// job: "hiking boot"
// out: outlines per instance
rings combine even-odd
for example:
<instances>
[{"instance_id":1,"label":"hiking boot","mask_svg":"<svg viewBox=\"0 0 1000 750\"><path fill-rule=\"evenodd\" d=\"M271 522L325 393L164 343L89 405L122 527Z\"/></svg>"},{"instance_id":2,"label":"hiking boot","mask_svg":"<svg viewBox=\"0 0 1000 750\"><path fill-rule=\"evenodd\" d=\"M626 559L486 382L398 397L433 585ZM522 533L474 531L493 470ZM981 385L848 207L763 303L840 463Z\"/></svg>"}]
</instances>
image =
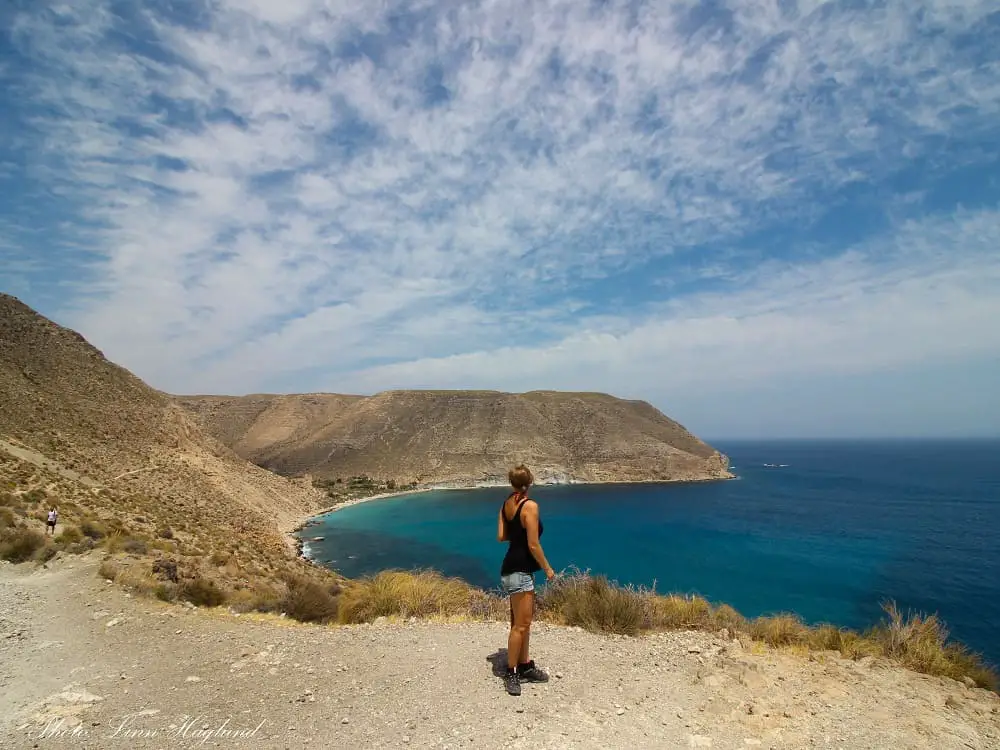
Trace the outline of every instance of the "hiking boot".
<instances>
[{"instance_id":1,"label":"hiking boot","mask_svg":"<svg viewBox=\"0 0 1000 750\"><path fill-rule=\"evenodd\" d=\"M520 679L516 671L507 671L504 677L504 685L508 695L517 696L521 695L521 686Z\"/></svg>"},{"instance_id":2,"label":"hiking boot","mask_svg":"<svg viewBox=\"0 0 1000 750\"><path fill-rule=\"evenodd\" d=\"M528 682L542 683L550 681L547 673L535 665L533 660L526 664L518 667L518 675L521 681Z\"/></svg>"}]
</instances>

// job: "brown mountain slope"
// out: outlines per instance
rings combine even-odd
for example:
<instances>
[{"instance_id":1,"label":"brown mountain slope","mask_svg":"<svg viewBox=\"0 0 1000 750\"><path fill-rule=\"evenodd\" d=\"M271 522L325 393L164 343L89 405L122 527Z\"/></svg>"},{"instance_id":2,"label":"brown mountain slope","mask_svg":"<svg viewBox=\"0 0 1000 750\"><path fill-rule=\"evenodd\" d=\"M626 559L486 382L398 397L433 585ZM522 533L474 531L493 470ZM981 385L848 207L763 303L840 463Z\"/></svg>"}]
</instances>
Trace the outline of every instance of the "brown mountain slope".
<instances>
[{"instance_id":1,"label":"brown mountain slope","mask_svg":"<svg viewBox=\"0 0 1000 750\"><path fill-rule=\"evenodd\" d=\"M208 430L246 459L285 475L307 473L328 478L366 474L377 479L424 483L472 483L504 480L508 466L522 460L534 469L538 481L648 481L728 478L728 459L647 403L621 400L605 394L543 391L515 394L490 391L390 391L367 397L328 394L177 397L180 403L198 415Z\"/></svg>"},{"instance_id":2,"label":"brown mountain slope","mask_svg":"<svg viewBox=\"0 0 1000 750\"><path fill-rule=\"evenodd\" d=\"M0 478L11 491L10 503L28 513L27 522L43 503L29 504L29 498L65 505L81 516L95 513L123 534L154 540L168 552L195 557L198 551L228 560L236 571L242 565L282 565L292 557L281 529L319 507L321 494L304 482L292 482L248 463L206 433L171 397L150 387L124 369L112 363L76 333L46 319L13 297L0 294ZM172 529L172 541L157 538L158 530ZM27 483L33 483L42 495L31 495Z\"/></svg>"}]
</instances>

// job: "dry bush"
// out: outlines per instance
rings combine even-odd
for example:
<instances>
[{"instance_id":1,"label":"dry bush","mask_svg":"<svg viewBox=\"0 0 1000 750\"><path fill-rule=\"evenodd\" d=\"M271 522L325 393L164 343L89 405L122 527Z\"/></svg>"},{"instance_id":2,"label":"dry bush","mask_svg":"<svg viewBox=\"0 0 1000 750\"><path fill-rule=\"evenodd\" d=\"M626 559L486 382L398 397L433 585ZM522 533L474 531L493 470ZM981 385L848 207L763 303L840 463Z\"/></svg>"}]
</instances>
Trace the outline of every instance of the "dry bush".
<instances>
[{"instance_id":1,"label":"dry bush","mask_svg":"<svg viewBox=\"0 0 1000 750\"><path fill-rule=\"evenodd\" d=\"M281 602L280 608L290 617L305 622L330 622L336 620L338 613L338 603L337 594L341 593L337 584L325 586L317 582L303 578L297 578L288 583L288 592Z\"/></svg>"},{"instance_id":2,"label":"dry bush","mask_svg":"<svg viewBox=\"0 0 1000 750\"><path fill-rule=\"evenodd\" d=\"M107 529L105 525L97 521L90 519L85 519L80 526L81 531L85 536L95 540L99 540L107 536Z\"/></svg>"},{"instance_id":3,"label":"dry bush","mask_svg":"<svg viewBox=\"0 0 1000 750\"><path fill-rule=\"evenodd\" d=\"M213 580L202 577L197 577L190 580L185 581L180 585L179 596L183 599L199 606L213 607L222 605L226 600L227 596L225 591Z\"/></svg>"},{"instance_id":4,"label":"dry bush","mask_svg":"<svg viewBox=\"0 0 1000 750\"><path fill-rule=\"evenodd\" d=\"M867 633L867 640L877 646L883 655L913 670L933 675L944 676L959 680L966 676L974 680L978 686L994 690L998 689L998 674L983 663L979 655L970 653L963 645L948 642L948 630L937 616L909 612L905 617L893 601L882 602L882 607L888 618Z\"/></svg>"},{"instance_id":5,"label":"dry bush","mask_svg":"<svg viewBox=\"0 0 1000 750\"><path fill-rule=\"evenodd\" d=\"M114 580L118 584L136 593L143 595L153 595L161 582L147 566L139 564L134 564L121 568Z\"/></svg>"},{"instance_id":6,"label":"dry bush","mask_svg":"<svg viewBox=\"0 0 1000 750\"><path fill-rule=\"evenodd\" d=\"M0 528L14 527L16 521L16 515L10 508L4 507L0 507Z\"/></svg>"},{"instance_id":7,"label":"dry bush","mask_svg":"<svg viewBox=\"0 0 1000 750\"><path fill-rule=\"evenodd\" d=\"M211 554L210 559L211 564L215 566L220 567L226 564L229 559L229 555L224 552L216 551Z\"/></svg>"},{"instance_id":8,"label":"dry bush","mask_svg":"<svg viewBox=\"0 0 1000 750\"><path fill-rule=\"evenodd\" d=\"M18 506L22 503L19 497L11 492L7 491L0 491L0 506Z\"/></svg>"},{"instance_id":9,"label":"dry bush","mask_svg":"<svg viewBox=\"0 0 1000 750\"><path fill-rule=\"evenodd\" d=\"M711 612L711 621L715 628L720 630L724 628L729 630L734 633L745 632L748 626L746 618L742 615L734 608L727 604L720 604Z\"/></svg>"},{"instance_id":10,"label":"dry bush","mask_svg":"<svg viewBox=\"0 0 1000 750\"><path fill-rule=\"evenodd\" d=\"M704 598L696 596L685 596L674 594L663 596L644 591L646 595L648 611L647 621L648 627L659 629L697 628L706 627L710 624L712 613L711 605Z\"/></svg>"},{"instance_id":11,"label":"dry bush","mask_svg":"<svg viewBox=\"0 0 1000 750\"><path fill-rule=\"evenodd\" d=\"M66 526L59 535L54 538L55 542L60 545L69 545L79 543L84 537L80 529L75 526Z\"/></svg>"},{"instance_id":12,"label":"dry bush","mask_svg":"<svg viewBox=\"0 0 1000 750\"><path fill-rule=\"evenodd\" d=\"M46 539L43 544L32 556L33 560L40 563L45 563L52 559L58 552L57 548L47 539Z\"/></svg>"},{"instance_id":13,"label":"dry bush","mask_svg":"<svg viewBox=\"0 0 1000 750\"><path fill-rule=\"evenodd\" d=\"M147 545L145 539L134 537L130 537L125 539L123 546L124 551L132 554L141 555L145 555L147 552Z\"/></svg>"},{"instance_id":14,"label":"dry bush","mask_svg":"<svg viewBox=\"0 0 1000 750\"><path fill-rule=\"evenodd\" d=\"M845 635L845 631L832 625L821 625L814 628L809 629L805 636L805 642L811 649L818 650L841 651L846 642Z\"/></svg>"},{"instance_id":15,"label":"dry bush","mask_svg":"<svg viewBox=\"0 0 1000 750\"><path fill-rule=\"evenodd\" d=\"M369 622L380 616L423 617L436 615L443 616L466 616L486 594L457 578L446 578L433 571L412 572L395 570L387 570L374 576L354 581L340 596L339 621L345 623Z\"/></svg>"},{"instance_id":16,"label":"dry bush","mask_svg":"<svg viewBox=\"0 0 1000 750\"><path fill-rule=\"evenodd\" d=\"M170 540L174 538L174 534L172 529L168 525L157 530L157 535L161 538L166 540Z\"/></svg>"},{"instance_id":17,"label":"dry bush","mask_svg":"<svg viewBox=\"0 0 1000 750\"><path fill-rule=\"evenodd\" d=\"M773 616L758 617L750 621L748 631L751 637L773 646L786 646L799 644L805 641L809 628L794 614L781 614Z\"/></svg>"},{"instance_id":18,"label":"dry bush","mask_svg":"<svg viewBox=\"0 0 1000 750\"><path fill-rule=\"evenodd\" d=\"M41 549L46 545L46 539L41 533L27 528L9 528L0 533L0 558L15 563L19 563L29 560Z\"/></svg>"},{"instance_id":19,"label":"dry bush","mask_svg":"<svg viewBox=\"0 0 1000 750\"><path fill-rule=\"evenodd\" d=\"M593 577L585 574L575 574L557 578L548 584L543 595L539 597L539 605L544 613L568 625L579 626L591 631L633 635L646 625L649 614L650 595L642 591L613 584L604 576Z\"/></svg>"},{"instance_id":20,"label":"dry bush","mask_svg":"<svg viewBox=\"0 0 1000 750\"><path fill-rule=\"evenodd\" d=\"M237 612L273 612L280 611L286 596L282 590L271 584L260 581L254 581L248 587L236 590L231 593L229 599L229 607Z\"/></svg>"},{"instance_id":21,"label":"dry bush","mask_svg":"<svg viewBox=\"0 0 1000 750\"><path fill-rule=\"evenodd\" d=\"M121 568L118 563L110 559L104 559L101 563L98 569L98 575L104 579L114 581L116 578Z\"/></svg>"},{"instance_id":22,"label":"dry bush","mask_svg":"<svg viewBox=\"0 0 1000 750\"><path fill-rule=\"evenodd\" d=\"M171 602L176 600L179 595L180 587L176 584L169 582L158 582L153 589L153 593L156 598L162 601Z\"/></svg>"}]
</instances>

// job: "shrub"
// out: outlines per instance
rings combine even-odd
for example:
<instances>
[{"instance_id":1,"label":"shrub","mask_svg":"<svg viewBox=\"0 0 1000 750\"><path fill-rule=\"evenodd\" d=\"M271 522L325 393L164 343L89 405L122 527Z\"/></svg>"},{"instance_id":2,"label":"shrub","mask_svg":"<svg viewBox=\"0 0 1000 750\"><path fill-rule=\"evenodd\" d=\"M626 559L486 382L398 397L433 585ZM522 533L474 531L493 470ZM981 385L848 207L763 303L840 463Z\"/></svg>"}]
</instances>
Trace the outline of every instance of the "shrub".
<instances>
[{"instance_id":1,"label":"shrub","mask_svg":"<svg viewBox=\"0 0 1000 750\"><path fill-rule=\"evenodd\" d=\"M649 594L647 604L649 608L648 627L667 629L705 627L712 625L712 609L708 601L701 597L673 594L664 596Z\"/></svg>"},{"instance_id":2,"label":"shrub","mask_svg":"<svg viewBox=\"0 0 1000 750\"><path fill-rule=\"evenodd\" d=\"M286 595L273 586L260 582L256 582L248 588L235 591L230 595L230 605L236 612L272 612L281 610L286 599Z\"/></svg>"},{"instance_id":3,"label":"shrub","mask_svg":"<svg viewBox=\"0 0 1000 750\"><path fill-rule=\"evenodd\" d=\"M435 571L412 572L395 570L387 570L367 578L357 580L341 594L340 601L339 620L344 623L369 622L380 616L423 617L433 615L451 616L465 615L487 594L456 578L445 578Z\"/></svg>"},{"instance_id":4,"label":"shrub","mask_svg":"<svg viewBox=\"0 0 1000 750\"><path fill-rule=\"evenodd\" d=\"M747 625L746 619L736 610L731 606L727 604L720 604L711 614L711 619L714 626L719 629L725 628L733 632L738 632L746 629Z\"/></svg>"},{"instance_id":5,"label":"shrub","mask_svg":"<svg viewBox=\"0 0 1000 750\"><path fill-rule=\"evenodd\" d=\"M202 577L198 577L181 584L179 593L181 598L199 606L215 607L224 603L226 599L226 593L214 581Z\"/></svg>"},{"instance_id":6,"label":"shrub","mask_svg":"<svg viewBox=\"0 0 1000 750\"><path fill-rule=\"evenodd\" d=\"M998 689L998 674L983 663L979 655L970 653L963 645L947 642L948 630L936 615L926 615L910 612L905 618L893 601L882 602L882 607L888 618L867 633L867 638L879 647L882 654L913 670L960 680L967 675L979 686L994 690Z\"/></svg>"},{"instance_id":7,"label":"shrub","mask_svg":"<svg viewBox=\"0 0 1000 750\"><path fill-rule=\"evenodd\" d=\"M114 581L120 571L120 566L115 562L107 558L106 560L102 561L98 569L98 575L104 579Z\"/></svg>"},{"instance_id":8,"label":"shrub","mask_svg":"<svg viewBox=\"0 0 1000 750\"><path fill-rule=\"evenodd\" d=\"M174 533L172 529L168 526L160 528L157 532L158 536L163 539L170 540L174 538Z\"/></svg>"},{"instance_id":9,"label":"shrub","mask_svg":"<svg viewBox=\"0 0 1000 750\"><path fill-rule=\"evenodd\" d=\"M179 592L179 588L176 584L168 582L162 582L157 584L156 584L153 590L155 596L162 601L171 602L177 598Z\"/></svg>"},{"instance_id":10,"label":"shrub","mask_svg":"<svg viewBox=\"0 0 1000 750\"><path fill-rule=\"evenodd\" d=\"M68 545L80 542L83 538L82 532L76 526L66 526L60 534L55 537L54 541L60 545Z\"/></svg>"},{"instance_id":11,"label":"shrub","mask_svg":"<svg viewBox=\"0 0 1000 750\"><path fill-rule=\"evenodd\" d=\"M147 543L141 538L130 537L125 540L123 544L123 549L129 553L139 555L145 555L147 552Z\"/></svg>"},{"instance_id":12,"label":"shrub","mask_svg":"<svg viewBox=\"0 0 1000 750\"><path fill-rule=\"evenodd\" d=\"M14 563L18 563L30 560L34 554L46 544L45 537L39 532L24 528L12 528L4 531L0 538L0 558Z\"/></svg>"},{"instance_id":13,"label":"shrub","mask_svg":"<svg viewBox=\"0 0 1000 750\"><path fill-rule=\"evenodd\" d=\"M107 529L102 523L88 519L82 522L80 529L84 536L95 540L99 540L103 538L107 535Z\"/></svg>"},{"instance_id":14,"label":"shrub","mask_svg":"<svg viewBox=\"0 0 1000 750\"><path fill-rule=\"evenodd\" d=\"M542 598L541 604L545 611L553 614L565 624L579 626L591 631L634 635L646 624L648 611L648 595L629 587L622 587L611 583L606 577L578 574L557 579L548 585Z\"/></svg>"},{"instance_id":15,"label":"shrub","mask_svg":"<svg viewBox=\"0 0 1000 750\"><path fill-rule=\"evenodd\" d=\"M10 491L0 491L0 506L16 506L20 505L20 499Z\"/></svg>"},{"instance_id":16,"label":"shrub","mask_svg":"<svg viewBox=\"0 0 1000 750\"><path fill-rule=\"evenodd\" d=\"M774 616L756 618L749 623L749 634L753 638L773 646L784 646L802 643L806 638L808 628L797 616L790 614L782 614Z\"/></svg>"},{"instance_id":17,"label":"shrub","mask_svg":"<svg viewBox=\"0 0 1000 750\"><path fill-rule=\"evenodd\" d=\"M220 567L226 564L229 559L229 555L223 552L216 551L211 554L210 558L210 562L215 566Z\"/></svg>"},{"instance_id":18,"label":"shrub","mask_svg":"<svg viewBox=\"0 0 1000 750\"><path fill-rule=\"evenodd\" d=\"M15 525L16 517L14 513L10 508L4 507L0 507L0 528L11 527Z\"/></svg>"},{"instance_id":19,"label":"shrub","mask_svg":"<svg viewBox=\"0 0 1000 750\"><path fill-rule=\"evenodd\" d=\"M102 544L108 553L112 554L123 551L126 539L121 533L113 532L106 536L103 540Z\"/></svg>"},{"instance_id":20,"label":"shrub","mask_svg":"<svg viewBox=\"0 0 1000 750\"><path fill-rule=\"evenodd\" d=\"M281 602L281 609L290 617L305 622L329 622L336 619L338 612L338 602L336 594L340 592L338 587L324 586L317 582L306 579L297 579L289 584L287 594Z\"/></svg>"},{"instance_id":21,"label":"shrub","mask_svg":"<svg viewBox=\"0 0 1000 750\"><path fill-rule=\"evenodd\" d=\"M35 488L23 494L23 499L25 502L36 503L40 503L46 500L47 494L45 490L41 488Z\"/></svg>"},{"instance_id":22,"label":"shrub","mask_svg":"<svg viewBox=\"0 0 1000 750\"><path fill-rule=\"evenodd\" d=\"M179 579L178 574L177 565L175 561L162 559L156 561L152 567L153 573L163 579L172 583L177 583Z\"/></svg>"}]
</instances>

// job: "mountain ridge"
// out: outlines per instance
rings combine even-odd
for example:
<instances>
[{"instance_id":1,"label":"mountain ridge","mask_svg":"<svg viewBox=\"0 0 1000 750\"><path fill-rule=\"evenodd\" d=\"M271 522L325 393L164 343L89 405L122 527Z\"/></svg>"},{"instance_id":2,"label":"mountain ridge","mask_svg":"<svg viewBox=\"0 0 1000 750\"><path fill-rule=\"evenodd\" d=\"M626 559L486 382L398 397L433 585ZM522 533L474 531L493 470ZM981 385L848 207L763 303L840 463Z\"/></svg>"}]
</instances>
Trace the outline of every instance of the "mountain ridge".
<instances>
[{"instance_id":1,"label":"mountain ridge","mask_svg":"<svg viewBox=\"0 0 1000 750\"><path fill-rule=\"evenodd\" d=\"M728 458L645 401L620 399L605 393L538 390L516 393L494 390L426 389L381 391L370 396L315 392L300 394L249 394L244 396L176 395L179 404L194 413L208 432L248 460L284 475L308 474L328 479L362 474L397 482L469 484L503 480L512 463L527 462L540 482L687 481L729 478Z\"/></svg>"}]
</instances>

